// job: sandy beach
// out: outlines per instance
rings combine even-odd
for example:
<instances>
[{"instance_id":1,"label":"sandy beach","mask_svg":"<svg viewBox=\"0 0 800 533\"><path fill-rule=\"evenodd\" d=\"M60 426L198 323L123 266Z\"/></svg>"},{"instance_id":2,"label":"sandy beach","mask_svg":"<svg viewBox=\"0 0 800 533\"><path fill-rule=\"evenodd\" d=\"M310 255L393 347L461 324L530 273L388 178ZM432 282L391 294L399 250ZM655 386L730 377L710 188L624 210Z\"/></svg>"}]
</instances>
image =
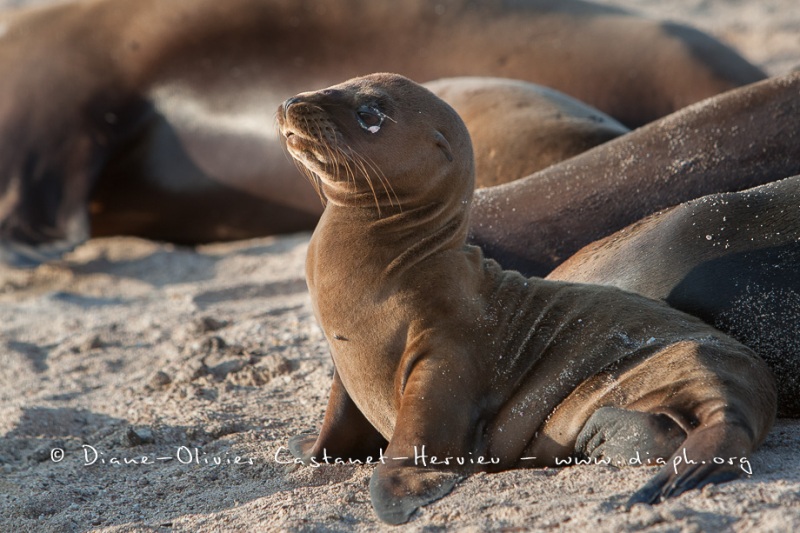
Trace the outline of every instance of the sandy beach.
<instances>
[{"instance_id":1,"label":"sandy beach","mask_svg":"<svg viewBox=\"0 0 800 533\"><path fill-rule=\"evenodd\" d=\"M0 268L0 531L359 531L386 531L371 508L367 489L372 466L325 466L317 468L294 465L285 447L290 437L320 427L333 371L325 340L312 315L303 269L309 233L189 248L128 237L93 239L58 261L28 271ZM402 531L649 531L800 531L800 420L779 420L761 448L742 466L753 471L747 479L688 493L660 505L623 509L628 496L655 474L654 467L619 469L601 465L472 475L448 496L420 510ZM773 76L800 66L800 11L796 0L679 0L610 0L601 2L692 25L724 41ZM22 3L0 0L0 8Z\"/></svg>"}]
</instances>

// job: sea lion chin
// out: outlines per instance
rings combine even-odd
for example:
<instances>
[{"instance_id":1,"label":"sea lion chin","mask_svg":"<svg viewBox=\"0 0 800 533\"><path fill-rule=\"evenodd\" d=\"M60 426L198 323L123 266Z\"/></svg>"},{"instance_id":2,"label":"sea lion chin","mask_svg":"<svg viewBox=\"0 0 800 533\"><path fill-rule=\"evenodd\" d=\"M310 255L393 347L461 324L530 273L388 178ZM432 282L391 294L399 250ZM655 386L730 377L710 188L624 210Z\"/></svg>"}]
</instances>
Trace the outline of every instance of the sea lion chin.
<instances>
[{"instance_id":1,"label":"sea lion chin","mask_svg":"<svg viewBox=\"0 0 800 533\"><path fill-rule=\"evenodd\" d=\"M507 271L465 242L474 180L474 164L468 131L454 110L428 90L401 76L378 73L287 100L278 111L279 127L289 152L307 169L328 201L308 249L306 275L315 315L328 340L335 369L329 402L319 436L293 438L289 449L304 461L323 455L352 459L378 455L385 445L385 462L377 465L370 481L371 501L380 519L393 524L405 522L417 508L446 495L462 477L474 472L556 464L557 459L584 457L623 465L638 455L667 465L628 501L654 503L703 485L735 479L744 473L726 459L746 457L763 440L775 417L775 386L768 368L751 350L694 318L661 304L614 288L546 281ZM434 460L419 461L420 450ZM684 455L697 463L679 462Z\"/></svg>"}]
</instances>

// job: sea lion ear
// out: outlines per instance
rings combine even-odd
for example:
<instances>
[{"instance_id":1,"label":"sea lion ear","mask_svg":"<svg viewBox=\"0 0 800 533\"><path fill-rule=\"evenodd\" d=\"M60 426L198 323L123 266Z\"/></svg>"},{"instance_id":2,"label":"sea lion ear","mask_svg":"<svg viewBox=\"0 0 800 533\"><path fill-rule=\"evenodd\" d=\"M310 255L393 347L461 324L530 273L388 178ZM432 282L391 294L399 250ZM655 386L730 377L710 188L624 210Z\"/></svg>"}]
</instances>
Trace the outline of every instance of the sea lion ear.
<instances>
[{"instance_id":1,"label":"sea lion ear","mask_svg":"<svg viewBox=\"0 0 800 533\"><path fill-rule=\"evenodd\" d=\"M449 143L443 135L438 131L436 131L434 138L438 147L442 150L446 157L449 162L452 162L454 159L451 148Z\"/></svg>"}]
</instances>

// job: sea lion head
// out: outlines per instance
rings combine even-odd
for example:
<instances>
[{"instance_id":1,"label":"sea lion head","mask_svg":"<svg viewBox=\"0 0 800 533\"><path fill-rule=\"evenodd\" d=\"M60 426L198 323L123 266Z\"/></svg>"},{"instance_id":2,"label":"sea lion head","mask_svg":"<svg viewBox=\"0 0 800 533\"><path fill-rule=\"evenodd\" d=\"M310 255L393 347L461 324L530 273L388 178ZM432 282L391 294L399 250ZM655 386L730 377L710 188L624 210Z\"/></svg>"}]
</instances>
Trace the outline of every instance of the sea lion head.
<instances>
[{"instance_id":1,"label":"sea lion head","mask_svg":"<svg viewBox=\"0 0 800 533\"><path fill-rule=\"evenodd\" d=\"M474 163L470 138L464 123L453 109L427 89L400 75L381 73L353 79L320 91L302 93L285 101L278 110L279 127L287 149L316 183L321 184L322 193L333 204L376 208L378 212L418 207L435 202L447 202L466 210L474 187Z\"/></svg>"}]
</instances>

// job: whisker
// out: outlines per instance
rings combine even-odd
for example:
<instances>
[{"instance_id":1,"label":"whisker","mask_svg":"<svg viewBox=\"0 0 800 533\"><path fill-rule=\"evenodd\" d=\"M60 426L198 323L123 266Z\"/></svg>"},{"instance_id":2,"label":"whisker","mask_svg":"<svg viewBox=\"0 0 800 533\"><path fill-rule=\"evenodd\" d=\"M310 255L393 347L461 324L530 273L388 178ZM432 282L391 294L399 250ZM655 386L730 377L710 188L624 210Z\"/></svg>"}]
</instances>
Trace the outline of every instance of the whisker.
<instances>
[{"instance_id":1,"label":"whisker","mask_svg":"<svg viewBox=\"0 0 800 533\"><path fill-rule=\"evenodd\" d=\"M381 214L380 203L378 197L377 192L373 186L371 176L370 167L376 171L374 165L368 165L368 164L364 157L358 154L359 159L359 163L364 173L368 178L369 183L375 202L378 212L379 218ZM383 183L379 172L376 172L376 177L381 184Z\"/></svg>"},{"instance_id":2,"label":"whisker","mask_svg":"<svg viewBox=\"0 0 800 533\"><path fill-rule=\"evenodd\" d=\"M340 178L340 174L342 165L337 155L338 150L333 147L330 142L324 142L320 144L325 152L326 158L335 173L333 179L338 181ZM318 123L314 123L314 127L316 131L316 136L319 140L325 138L323 134L322 129Z\"/></svg>"},{"instance_id":3,"label":"whisker","mask_svg":"<svg viewBox=\"0 0 800 533\"><path fill-rule=\"evenodd\" d=\"M368 185L369 186L373 196L378 214L379 218L381 216L381 212L379 200L371 178L370 173L362 157L358 155L358 164L361 170L364 175Z\"/></svg>"},{"instance_id":4,"label":"whisker","mask_svg":"<svg viewBox=\"0 0 800 533\"><path fill-rule=\"evenodd\" d=\"M318 176L317 176L301 162L291 154L286 145L285 139L282 140L284 141L280 143L285 155L291 158L293 163L309 182L324 206L327 202L322 192Z\"/></svg>"},{"instance_id":5,"label":"whisker","mask_svg":"<svg viewBox=\"0 0 800 533\"><path fill-rule=\"evenodd\" d=\"M395 201L398 208L402 208L399 198L390 181L379 167L371 160L367 158L368 163L374 168L379 179L383 187L391 206L395 206ZM394 201L392 198L394 195Z\"/></svg>"},{"instance_id":6,"label":"whisker","mask_svg":"<svg viewBox=\"0 0 800 533\"><path fill-rule=\"evenodd\" d=\"M301 163L296 160L296 163L300 164L302 168L304 173L308 178L316 193L323 205L327 205L327 200L322 192L322 185L320 184L319 177L310 169ZM307 118L303 117L303 121L306 132L308 129L309 123Z\"/></svg>"},{"instance_id":7,"label":"whisker","mask_svg":"<svg viewBox=\"0 0 800 533\"><path fill-rule=\"evenodd\" d=\"M361 161L367 174L366 166L373 170L376 176L383 187L386 197L392 207L396 206L401 207L399 199L391 184L390 180L387 179L380 167L367 157L353 150L353 152Z\"/></svg>"},{"instance_id":8,"label":"whisker","mask_svg":"<svg viewBox=\"0 0 800 533\"><path fill-rule=\"evenodd\" d=\"M350 158L341 149L337 149L337 154L341 157L343 161L342 165L346 171L347 175L347 182L352 184L352 186L355 190L356 184L356 178L355 171L352 167Z\"/></svg>"}]
</instances>

